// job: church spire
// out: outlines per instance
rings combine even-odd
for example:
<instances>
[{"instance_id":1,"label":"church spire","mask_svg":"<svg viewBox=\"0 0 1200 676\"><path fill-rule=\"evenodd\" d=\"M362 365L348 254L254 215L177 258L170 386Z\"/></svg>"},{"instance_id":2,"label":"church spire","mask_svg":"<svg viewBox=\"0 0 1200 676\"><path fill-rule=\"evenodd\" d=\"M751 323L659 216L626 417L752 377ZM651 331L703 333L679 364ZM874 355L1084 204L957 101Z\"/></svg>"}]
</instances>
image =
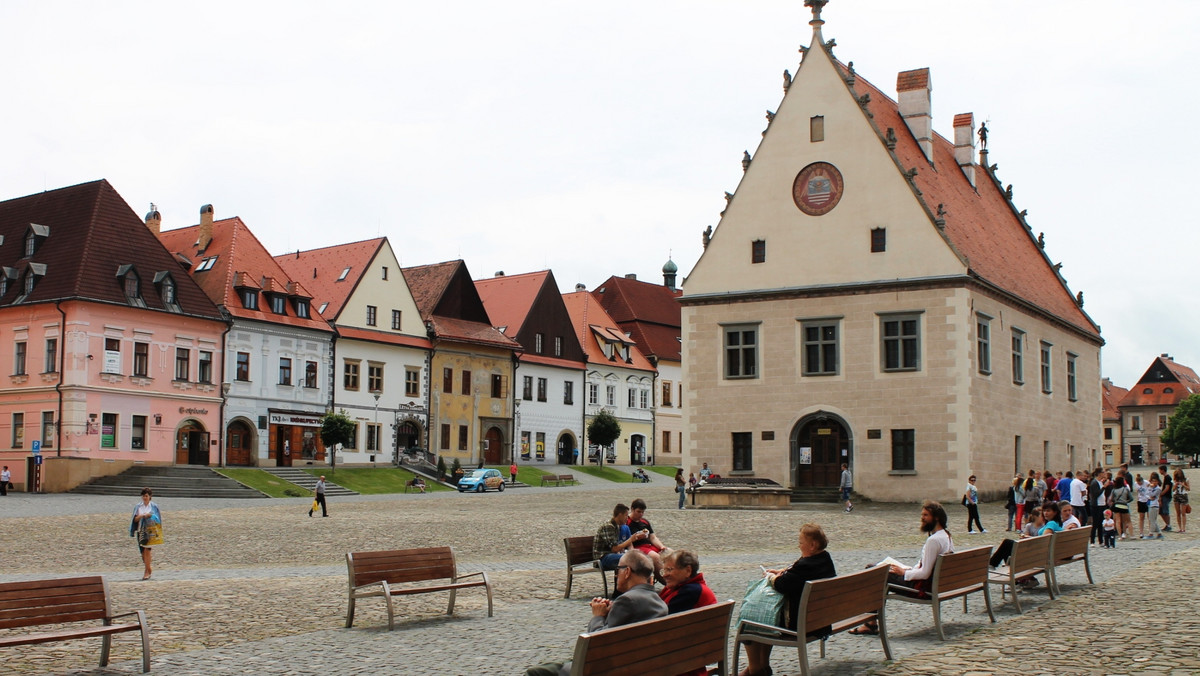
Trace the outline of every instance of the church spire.
<instances>
[{"instance_id":1,"label":"church spire","mask_svg":"<svg viewBox=\"0 0 1200 676\"><path fill-rule=\"evenodd\" d=\"M821 13L825 5L828 4L829 0L804 0L804 6L811 8L813 18L808 24L813 27L814 44L823 44L823 39L821 32L821 28L825 22L821 17Z\"/></svg>"}]
</instances>

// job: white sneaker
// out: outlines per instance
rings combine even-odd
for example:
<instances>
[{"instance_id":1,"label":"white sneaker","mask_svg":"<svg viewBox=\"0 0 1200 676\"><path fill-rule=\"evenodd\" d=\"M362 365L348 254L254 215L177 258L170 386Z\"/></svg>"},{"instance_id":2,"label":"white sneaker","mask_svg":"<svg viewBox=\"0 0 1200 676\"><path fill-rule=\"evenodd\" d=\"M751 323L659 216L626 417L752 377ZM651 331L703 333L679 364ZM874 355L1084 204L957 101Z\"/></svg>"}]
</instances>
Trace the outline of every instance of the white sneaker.
<instances>
[{"instance_id":1,"label":"white sneaker","mask_svg":"<svg viewBox=\"0 0 1200 676\"><path fill-rule=\"evenodd\" d=\"M987 528L981 528L981 533L986 533L989 532L985 529Z\"/></svg>"},{"instance_id":2,"label":"white sneaker","mask_svg":"<svg viewBox=\"0 0 1200 676\"><path fill-rule=\"evenodd\" d=\"M970 530L969 529L968 534L976 534L976 531L972 530Z\"/></svg>"}]
</instances>

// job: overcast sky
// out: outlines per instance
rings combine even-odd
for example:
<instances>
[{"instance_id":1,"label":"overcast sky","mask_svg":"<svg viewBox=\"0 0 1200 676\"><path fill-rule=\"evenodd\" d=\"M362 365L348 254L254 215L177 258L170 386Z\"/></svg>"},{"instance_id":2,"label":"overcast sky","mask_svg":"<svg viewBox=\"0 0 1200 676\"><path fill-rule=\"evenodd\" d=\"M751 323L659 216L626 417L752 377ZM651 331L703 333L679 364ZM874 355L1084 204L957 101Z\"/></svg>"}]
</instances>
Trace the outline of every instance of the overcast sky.
<instances>
[{"instance_id":1,"label":"overcast sky","mask_svg":"<svg viewBox=\"0 0 1200 676\"><path fill-rule=\"evenodd\" d=\"M783 69L794 70L812 34L802 0L701 0L454 2L69 2L6 0L0 6L0 199L106 177L141 216L155 202L168 229L196 223L200 204L213 203L217 218L240 216L274 254L387 235L405 266L463 258L476 278L551 268L565 291L580 281L592 289L610 275L632 273L653 282L670 254L686 275L700 254L702 229L717 222L724 194L740 180L742 150L754 153L768 110L779 104ZM990 125L990 158L1036 232L1046 232L1047 249L1104 333L1104 373L1128 388L1160 352L1200 370L1200 313L1193 293L1199 239L1193 203L1200 131L1180 121L1197 109L1200 3L1195 1L833 0L825 10L824 36L837 39L836 55L893 97L897 71L931 67L935 131L952 138L952 115L970 111Z\"/></svg>"}]
</instances>

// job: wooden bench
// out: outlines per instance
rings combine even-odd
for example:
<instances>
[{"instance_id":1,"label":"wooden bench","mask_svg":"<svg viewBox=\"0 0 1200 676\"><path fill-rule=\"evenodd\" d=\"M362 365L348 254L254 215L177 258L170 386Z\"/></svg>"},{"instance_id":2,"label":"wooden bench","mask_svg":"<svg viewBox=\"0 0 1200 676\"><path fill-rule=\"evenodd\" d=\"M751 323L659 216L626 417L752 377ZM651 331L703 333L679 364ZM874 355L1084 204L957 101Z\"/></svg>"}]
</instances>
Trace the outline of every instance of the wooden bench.
<instances>
[{"instance_id":1,"label":"wooden bench","mask_svg":"<svg viewBox=\"0 0 1200 676\"><path fill-rule=\"evenodd\" d=\"M809 673L807 643L820 640L820 657L825 658L825 643L829 636L873 622L877 623L880 638L887 661L892 659L885 622L885 604L887 592L888 565L880 565L853 574L806 582L797 611L797 626L795 631L744 620L739 623L734 642L734 673L738 672L740 648L742 642L797 647L802 676Z\"/></svg>"},{"instance_id":2,"label":"wooden bench","mask_svg":"<svg viewBox=\"0 0 1200 676\"><path fill-rule=\"evenodd\" d=\"M578 483L573 474L561 474L556 476L560 484L565 484L572 485Z\"/></svg>"},{"instance_id":3,"label":"wooden bench","mask_svg":"<svg viewBox=\"0 0 1200 676\"><path fill-rule=\"evenodd\" d=\"M1071 530L1056 532L1051 535L1049 561L1050 582L1055 595L1061 595L1057 570L1061 566L1080 562L1084 564L1089 585L1094 583L1090 568L1090 560L1088 542L1090 538L1090 528L1078 528Z\"/></svg>"},{"instance_id":4,"label":"wooden bench","mask_svg":"<svg viewBox=\"0 0 1200 676\"><path fill-rule=\"evenodd\" d=\"M567 562L567 580L564 598L569 598L574 576L583 574L599 572L604 586L604 597L608 596L608 589L607 576L600 566L600 561L594 558L593 548L594 536L581 536L579 537L568 537L563 539Z\"/></svg>"},{"instance_id":5,"label":"wooden bench","mask_svg":"<svg viewBox=\"0 0 1200 676\"><path fill-rule=\"evenodd\" d=\"M717 664L717 674L727 675L727 645L734 601L725 602L592 633L581 634L577 640L570 672L571 676L599 676L606 675L673 676Z\"/></svg>"},{"instance_id":6,"label":"wooden bench","mask_svg":"<svg viewBox=\"0 0 1200 676\"><path fill-rule=\"evenodd\" d=\"M18 628L101 620L102 626L83 626L23 635L7 634L0 636L0 647L34 644L98 636L102 637L100 668L108 665L112 634L140 630L142 642L142 672L150 672L149 630L144 611L138 610L120 614L112 614L106 579L99 576L73 578L6 583L0 585L0 629ZM113 624L114 619L136 616L136 622Z\"/></svg>"},{"instance_id":7,"label":"wooden bench","mask_svg":"<svg viewBox=\"0 0 1200 676\"><path fill-rule=\"evenodd\" d=\"M988 545L952 553L940 555L934 565L926 598L915 597L905 591L905 587L889 585L888 600L931 605L935 626L940 639L945 640L941 619L940 606L942 602L961 597L963 601L963 612L967 613L967 602L969 594L983 592L987 612L992 623L996 621L991 607L990 588L987 582L989 570L989 560L992 550Z\"/></svg>"},{"instance_id":8,"label":"wooden bench","mask_svg":"<svg viewBox=\"0 0 1200 676\"><path fill-rule=\"evenodd\" d=\"M548 474L541 477L540 485L545 486L549 484L552 484L556 486L561 486L562 484L560 477L557 475Z\"/></svg>"},{"instance_id":9,"label":"wooden bench","mask_svg":"<svg viewBox=\"0 0 1200 676\"><path fill-rule=\"evenodd\" d=\"M1044 575L1047 589L1051 601L1055 596L1051 583L1048 568L1051 534L1014 540L1012 552L1008 561L1008 565L989 572L988 583L1002 585L1002 601L1005 594L1011 591L1012 597L1018 613L1023 613L1018 596L1018 580Z\"/></svg>"},{"instance_id":10,"label":"wooden bench","mask_svg":"<svg viewBox=\"0 0 1200 676\"><path fill-rule=\"evenodd\" d=\"M486 572L480 572L458 576L453 552L450 547L431 548L385 551L347 553L349 595L346 628L352 627L357 599L378 596L384 597L387 609L389 631L394 628L394 614L392 596L445 591L450 592L447 614L452 616L457 590L470 587L485 587L487 595L489 617L493 616L493 591ZM448 578L450 582L429 586L392 586ZM477 576L482 579L465 582L460 580Z\"/></svg>"},{"instance_id":11,"label":"wooden bench","mask_svg":"<svg viewBox=\"0 0 1200 676\"><path fill-rule=\"evenodd\" d=\"M407 493L411 490L416 490L420 493L424 493L427 491L423 489L427 487L427 483L420 487L416 486L415 484L416 478L405 482L405 488L404 492Z\"/></svg>"}]
</instances>

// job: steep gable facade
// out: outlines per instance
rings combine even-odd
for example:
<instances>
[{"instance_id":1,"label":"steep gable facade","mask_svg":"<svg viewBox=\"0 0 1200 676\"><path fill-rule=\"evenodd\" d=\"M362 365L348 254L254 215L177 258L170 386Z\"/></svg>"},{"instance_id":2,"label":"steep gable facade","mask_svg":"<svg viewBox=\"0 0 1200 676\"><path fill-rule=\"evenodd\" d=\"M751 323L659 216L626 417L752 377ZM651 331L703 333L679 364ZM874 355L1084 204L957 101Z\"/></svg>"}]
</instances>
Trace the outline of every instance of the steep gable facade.
<instances>
[{"instance_id":1,"label":"steep gable facade","mask_svg":"<svg viewBox=\"0 0 1200 676\"><path fill-rule=\"evenodd\" d=\"M599 462L603 452L604 462L637 465L651 462L656 452L655 441L653 388L656 373L654 367L638 348L635 342L620 329L595 297L583 288L573 293L563 294L563 301L571 317L579 344L583 347L588 359L584 396L584 419L586 462ZM587 425L603 410L617 418L621 428L620 436L611 448L602 448L586 440Z\"/></svg>"},{"instance_id":2,"label":"steep gable facade","mask_svg":"<svg viewBox=\"0 0 1200 676\"><path fill-rule=\"evenodd\" d=\"M1159 437L1179 403L1193 394L1200 393L1200 379L1193 369L1174 361L1170 355L1164 353L1155 359L1139 381L1124 394L1117 405L1121 423L1122 462L1137 464L1154 464L1164 459L1164 451Z\"/></svg>"},{"instance_id":3,"label":"steep gable facade","mask_svg":"<svg viewBox=\"0 0 1200 676\"><path fill-rule=\"evenodd\" d=\"M951 499L974 473L984 494L1002 494L1013 474L1032 468L1080 468L1094 464L1101 432L1100 335L1013 204L986 165L975 160L973 115L957 115L953 143L932 131L929 70L906 71L897 78L898 100L893 100L835 59L821 35L820 3L814 3L813 39L755 153L743 163L746 170L715 231L705 234L706 249L682 286L686 465L708 464L723 474L771 478L797 491L824 494L837 484L843 462L853 469L856 490L879 500Z\"/></svg>"},{"instance_id":4,"label":"steep gable facade","mask_svg":"<svg viewBox=\"0 0 1200 676\"><path fill-rule=\"evenodd\" d=\"M1121 401L1129 393L1127 389L1114 385L1107 377L1102 380L1103 436L1102 442L1103 462L1105 466L1111 466L1126 461L1128 457L1124 451L1122 418L1119 406Z\"/></svg>"},{"instance_id":5,"label":"steep gable facade","mask_svg":"<svg viewBox=\"0 0 1200 676\"><path fill-rule=\"evenodd\" d=\"M475 280L475 286L489 318L504 335L511 337L521 345L514 377L514 415L519 457L522 462L569 464L574 463L583 435L583 404L582 395L586 358L578 341L552 272L544 271L515 275L498 274L491 279Z\"/></svg>"},{"instance_id":6,"label":"steep gable facade","mask_svg":"<svg viewBox=\"0 0 1200 676\"><path fill-rule=\"evenodd\" d=\"M386 461L399 462L400 452L429 448L429 366L430 344L421 318L392 248L386 237L276 256L275 260L290 277L303 285L313 296L311 304L337 331L330 375L333 396L329 408L347 413L358 425L354 442L338 450L338 461L349 464L365 464Z\"/></svg>"},{"instance_id":7,"label":"steep gable facade","mask_svg":"<svg viewBox=\"0 0 1200 676\"><path fill-rule=\"evenodd\" d=\"M495 328L485 309L464 261L456 260L436 264L404 268L403 273L431 340L430 370L433 381L430 393L430 417L437 453L472 467L480 462L499 464L511 462L520 453L514 449L514 395L512 386L516 353L520 350L520 344Z\"/></svg>"},{"instance_id":8,"label":"steep gable facade","mask_svg":"<svg viewBox=\"0 0 1200 676\"><path fill-rule=\"evenodd\" d=\"M628 334L656 369L656 381L653 388L655 416L656 453L655 464L677 465L682 463L683 435L682 366L679 292L665 282L661 285L640 281L632 276L613 276L597 287L592 293L621 330Z\"/></svg>"},{"instance_id":9,"label":"steep gable facade","mask_svg":"<svg viewBox=\"0 0 1200 676\"><path fill-rule=\"evenodd\" d=\"M107 181L101 180L0 202L0 332L7 347L0 351L0 371L8 376L0 395L0 461L14 472L14 482L29 490L34 467L28 458L36 441L46 459L41 471L41 490L50 492L68 489L95 476L117 473L135 464L219 464L222 335L227 326L216 306L148 229Z\"/></svg>"},{"instance_id":10,"label":"steep gable facade","mask_svg":"<svg viewBox=\"0 0 1200 676\"><path fill-rule=\"evenodd\" d=\"M161 232L161 216L155 211L147 215L147 224L199 285L232 319L232 327L225 337L224 384L228 386L223 418L225 464L236 466L284 466L326 463L325 449L319 435L321 418L332 399L332 327L313 309L311 292L285 272L240 218L215 220L212 204L201 208L200 224Z\"/></svg>"}]
</instances>

